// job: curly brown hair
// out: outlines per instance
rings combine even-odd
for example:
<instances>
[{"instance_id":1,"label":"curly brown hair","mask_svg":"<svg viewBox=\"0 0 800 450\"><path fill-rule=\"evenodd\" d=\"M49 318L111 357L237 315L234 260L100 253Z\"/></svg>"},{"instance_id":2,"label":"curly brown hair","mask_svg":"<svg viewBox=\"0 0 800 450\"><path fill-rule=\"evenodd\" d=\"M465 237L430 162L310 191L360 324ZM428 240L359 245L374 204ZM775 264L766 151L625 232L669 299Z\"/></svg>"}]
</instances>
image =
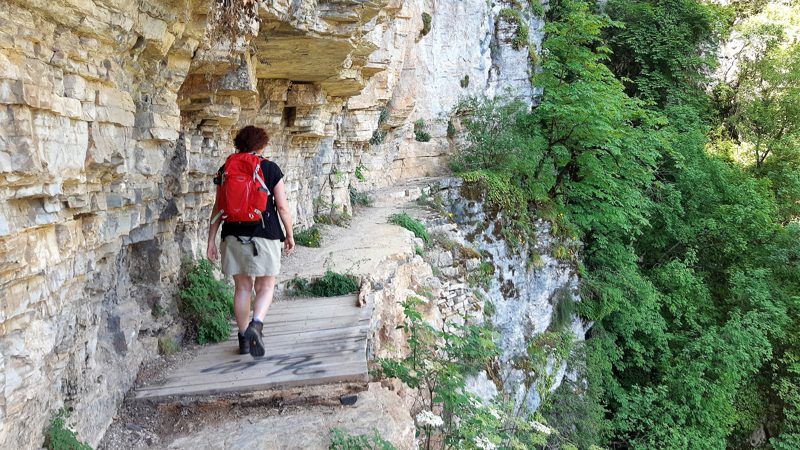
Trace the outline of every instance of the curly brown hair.
<instances>
[{"instance_id":1,"label":"curly brown hair","mask_svg":"<svg viewBox=\"0 0 800 450\"><path fill-rule=\"evenodd\" d=\"M250 125L243 128L239 131L234 139L234 144L239 153L256 151L267 145L269 141L269 136L264 129Z\"/></svg>"}]
</instances>

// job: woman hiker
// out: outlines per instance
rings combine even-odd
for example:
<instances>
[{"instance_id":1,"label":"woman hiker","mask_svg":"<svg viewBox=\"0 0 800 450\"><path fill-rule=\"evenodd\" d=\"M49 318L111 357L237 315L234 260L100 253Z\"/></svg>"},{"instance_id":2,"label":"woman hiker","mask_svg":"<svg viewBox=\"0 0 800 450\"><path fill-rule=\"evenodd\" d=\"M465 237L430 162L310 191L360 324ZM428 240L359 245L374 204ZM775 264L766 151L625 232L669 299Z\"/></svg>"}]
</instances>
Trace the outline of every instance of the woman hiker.
<instances>
[{"instance_id":1,"label":"woman hiker","mask_svg":"<svg viewBox=\"0 0 800 450\"><path fill-rule=\"evenodd\" d=\"M282 171L276 163L260 157L270 138L263 129L248 125L239 131L234 140L237 153L229 157L214 179L217 189L217 198L213 208L208 237L207 257L213 263L221 257L222 273L227 276L233 276L235 286L234 303L235 316L238 327L239 353L260 357L266 353L262 338L263 321L272 301L278 273L280 269L281 241L288 257L295 249L292 225L292 218L286 198ZM216 237L219 225L223 221L221 237L221 252L217 250ZM253 316L249 323L251 295L254 288L256 296L253 306Z\"/></svg>"}]
</instances>

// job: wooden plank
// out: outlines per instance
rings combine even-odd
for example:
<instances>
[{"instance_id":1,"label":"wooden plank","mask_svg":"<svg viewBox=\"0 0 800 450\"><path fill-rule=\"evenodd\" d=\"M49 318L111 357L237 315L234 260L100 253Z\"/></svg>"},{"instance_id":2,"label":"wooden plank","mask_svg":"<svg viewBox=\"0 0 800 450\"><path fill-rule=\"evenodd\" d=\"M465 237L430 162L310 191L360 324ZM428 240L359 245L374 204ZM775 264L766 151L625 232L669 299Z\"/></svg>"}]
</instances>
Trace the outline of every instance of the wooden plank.
<instances>
[{"instance_id":1,"label":"wooden plank","mask_svg":"<svg viewBox=\"0 0 800 450\"><path fill-rule=\"evenodd\" d=\"M371 309L354 315L351 311L335 311L330 313L317 311L313 312L305 312L301 314L289 312L278 314L268 313L264 321L265 328L277 326L285 324L289 325L294 322L314 320L343 320L347 318L351 318L361 320L371 320ZM238 332L235 322L231 322L232 329L232 333Z\"/></svg>"},{"instance_id":2,"label":"wooden plank","mask_svg":"<svg viewBox=\"0 0 800 450\"><path fill-rule=\"evenodd\" d=\"M261 383L266 381L277 382L292 378L306 380L328 375L333 373L341 375L347 374L356 375L367 372L366 361L348 361L341 363L329 363L308 367L304 367L299 370L295 367L286 368L282 367L264 367L263 371L259 372L248 369L240 369L235 367L228 371L229 366L225 366L225 371L219 373L207 374L203 377L195 375L192 379L178 378L171 379L159 386L151 386L138 389L142 391L149 390L164 389L185 386L195 386L234 381L239 384L246 384Z\"/></svg>"},{"instance_id":3,"label":"wooden plank","mask_svg":"<svg viewBox=\"0 0 800 450\"><path fill-rule=\"evenodd\" d=\"M333 330L359 330L363 329L368 330L370 327L370 320L345 320L341 321L330 321L298 322L289 326L277 326L271 327L265 326L262 331L262 337L266 338L270 336L280 336L292 334L295 335L310 334L326 332ZM238 332L232 332L229 336L227 340L238 342Z\"/></svg>"},{"instance_id":4,"label":"wooden plank","mask_svg":"<svg viewBox=\"0 0 800 450\"><path fill-rule=\"evenodd\" d=\"M264 323L280 323L289 320L296 321L306 319L330 319L344 317L358 317L367 318L371 317L371 314L356 313L353 311L344 311L340 309L333 309L335 310L323 312L321 315L319 311L304 311L300 312L292 311L269 311L264 319Z\"/></svg>"},{"instance_id":5,"label":"wooden plank","mask_svg":"<svg viewBox=\"0 0 800 450\"><path fill-rule=\"evenodd\" d=\"M332 374L319 377L312 380L300 380L289 377L285 379L267 381L245 385L228 382L222 383L214 383L206 385L177 387L170 389L154 390L137 392L136 398L154 400L181 395L213 395L225 393L257 391L278 388L287 388L299 386L327 384L342 382L369 382L369 377L367 373L361 374Z\"/></svg>"},{"instance_id":6,"label":"wooden plank","mask_svg":"<svg viewBox=\"0 0 800 450\"><path fill-rule=\"evenodd\" d=\"M325 298L307 298L279 301L274 301L271 305L270 310L274 309L285 310L291 310L296 311L308 309L318 309L322 308L329 309L341 309L352 308L363 309L358 306L358 299L356 295L337 297Z\"/></svg>"},{"instance_id":7,"label":"wooden plank","mask_svg":"<svg viewBox=\"0 0 800 450\"><path fill-rule=\"evenodd\" d=\"M262 359L253 359L248 356L239 360L223 361L215 365L207 366L201 369L197 368L190 373L177 373L165 380L161 387L201 384L231 380L270 380L276 377L287 376L293 376L299 379L312 379L330 372L343 373L360 373L366 370L366 362L362 355L345 353L344 357L336 354L330 354L325 356L313 357L309 355L298 355L294 357L283 359L277 359L266 362Z\"/></svg>"},{"instance_id":8,"label":"wooden plank","mask_svg":"<svg viewBox=\"0 0 800 450\"><path fill-rule=\"evenodd\" d=\"M368 381L366 358L367 339L373 310L372 306L361 308L356 306L357 296L351 295L331 298L276 301L267 315L264 326L264 341L267 354L260 358L238 354L237 327L233 323L229 341L204 348L200 354L177 369L161 385L138 388L136 398L155 398L178 395L260 390L280 386L291 386L328 383L340 381Z\"/></svg>"},{"instance_id":9,"label":"wooden plank","mask_svg":"<svg viewBox=\"0 0 800 450\"><path fill-rule=\"evenodd\" d=\"M162 384L138 388L136 392L143 391L169 389L180 387L196 386L227 382L235 382L239 384L249 384L267 382L281 382L287 379L294 378L300 380L311 380L321 376L326 376L332 374L346 375L348 374L356 376L367 371L366 361L362 360L345 361L338 363L329 361L325 363L312 366L265 366L258 371L243 365L254 360L248 360L238 366L232 365L213 367L218 372L193 375L191 378L176 376L168 379Z\"/></svg>"},{"instance_id":10,"label":"wooden plank","mask_svg":"<svg viewBox=\"0 0 800 450\"><path fill-rule=\"evenodd\" d=\"M368 333L368 327L359 327L355 328L326 330L314 332L301 333L294 335L271 336L264 338L265 346L268 351L273 348L287 346L290 348L298 347L306 344L313 343L323 344L332 341L340 340L349 341L357 339L366 340ZM225 354L235 348L238 349L238 340L233 339L221 344L210 346L203 350L204 355L219 351Z\"/></svg>"},{"instance_id":11,"label":"wooden plank","mask_svg":"<svg viewBox=\"0 0 800 450\"><path fill-rule=\"evenodd\" d=\"M198 358L174 372L176 376L190 375L196 373L204 373L208 368L226 365L246 367L247 368L274 363L282 363L286 364L296 361L325 361L337 358L342 360L359 359L365 359L366 346L360 342L344 347L334 347L318 349L309 348L297 351L279 352L271 353L259 358L254 358L249 355L242 355L231 353L218 358Z\"/></svg>"}]
</instances>

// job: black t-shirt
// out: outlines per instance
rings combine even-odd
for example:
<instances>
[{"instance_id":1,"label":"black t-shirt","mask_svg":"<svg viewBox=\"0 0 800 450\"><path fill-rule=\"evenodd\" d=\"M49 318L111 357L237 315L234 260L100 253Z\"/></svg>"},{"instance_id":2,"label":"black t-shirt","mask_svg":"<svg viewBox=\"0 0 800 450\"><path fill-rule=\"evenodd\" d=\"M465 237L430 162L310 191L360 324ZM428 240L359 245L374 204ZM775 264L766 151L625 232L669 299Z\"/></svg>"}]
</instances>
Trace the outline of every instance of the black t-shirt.
<instances>
[{"instance_id":1,"label":"black t-shirt","mask_svg":"<svg viewBox=\"0 0 800 450\"><path fill-rule=\"evenodd\" d=\"M264 214L263 226L261 221L253 222L224 222L222 228L221 239L225 239L228 235L247 237L251 236L283 241L285 240L285 235L280 223L274 198L271 194L268 201L267 211ZM271 193L274 193L274 188L283 177L283 173L278 165L271 161L264 159L261 164L262 171L264 175L265 182ZM224 169L224 164L220 169L220 174Z\"/></svg>"}]
</instances>

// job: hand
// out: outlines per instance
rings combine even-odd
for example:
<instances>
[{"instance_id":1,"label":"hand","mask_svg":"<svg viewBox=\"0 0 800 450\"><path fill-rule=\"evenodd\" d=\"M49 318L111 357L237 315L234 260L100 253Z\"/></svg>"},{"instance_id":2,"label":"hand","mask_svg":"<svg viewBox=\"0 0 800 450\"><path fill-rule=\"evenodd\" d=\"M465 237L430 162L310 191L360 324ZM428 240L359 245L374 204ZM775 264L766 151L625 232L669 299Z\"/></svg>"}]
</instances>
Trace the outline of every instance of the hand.
<instances>
[{"instance_id":1,"label":"hand","mask_svg":"<svg viewBox=\"0 0 800 450\"><path fill-rule=\"evenodd\" d=\"M295 248L295 244L293 236L287 236L284 242L284 250L286 254L286 256L290 256L293 252Z\"/></svg>"},{"instance_id":2,"label":"hand","mask_svg":"<svg viewBox=\"0 0 800 450\"><path fill-rule=\"evenodd\" d=\"M207 253L207 257L212 263L216 262L220 255L215 242L211 240L208 244Z\"/></svg>"}]
</instances>

